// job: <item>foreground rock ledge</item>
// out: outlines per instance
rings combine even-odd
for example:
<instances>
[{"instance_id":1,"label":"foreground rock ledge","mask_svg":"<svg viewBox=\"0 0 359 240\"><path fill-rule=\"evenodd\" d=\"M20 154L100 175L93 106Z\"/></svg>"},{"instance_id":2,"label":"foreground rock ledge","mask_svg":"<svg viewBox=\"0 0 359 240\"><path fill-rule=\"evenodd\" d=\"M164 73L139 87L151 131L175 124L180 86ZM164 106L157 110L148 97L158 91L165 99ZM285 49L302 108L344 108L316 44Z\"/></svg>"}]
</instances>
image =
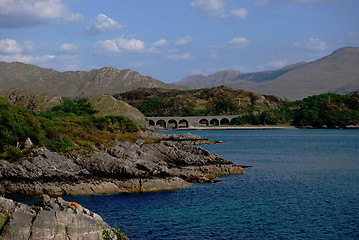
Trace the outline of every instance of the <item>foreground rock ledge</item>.
<instances>
[{"instance_id":1,"label":"foreground rock ledge","mask_svg":"<svg viewBox=\"0 0 359 240\"><path fill-rule=\"evenodd\" d=\"M47 195L43 195L34 206L30 206L8 199L0 197L0 216L4 224L2 229L0 225L0 240L17 240L21 239L28 240L53 239L64 240L68 239L85 240L96 240L103 239L104 233L116 239L115 230L103 221L101 217L78 204L73 202L68 202L59 197L57 198L51 198ZM122 239L128 239L125 235L121 234Z\"/></svg>"},{"instance_id":2,"label":"foreground rock ledge","mask_svg":"<svg viewBox=\"0 0 359 240\"><path fill-rule=\"evenodd\" d=\"M178 137L173 136L167 137L168 141L150 144L145 144L143 140L139 140L135 143L125 142L116 142L114 147L97 149L89 153L80 154L74 153L63 155L50 151L43 147L33 149L30 158L15 164L0 159L0 192L7 194L24 194L39 195L43 194L56 195L73 195L130 192L152 191L178 189L188 186L194 182L204 183L211 182L216 182L216 175L229 174L239 174L244 172L244 167L225 160L219 156L200 147L187 144L183 144L183 142L195 144L201 143L208 144L208 140L186 134ZM141 133L147 135L157 133Z\"/></svg>"}]
</instances>

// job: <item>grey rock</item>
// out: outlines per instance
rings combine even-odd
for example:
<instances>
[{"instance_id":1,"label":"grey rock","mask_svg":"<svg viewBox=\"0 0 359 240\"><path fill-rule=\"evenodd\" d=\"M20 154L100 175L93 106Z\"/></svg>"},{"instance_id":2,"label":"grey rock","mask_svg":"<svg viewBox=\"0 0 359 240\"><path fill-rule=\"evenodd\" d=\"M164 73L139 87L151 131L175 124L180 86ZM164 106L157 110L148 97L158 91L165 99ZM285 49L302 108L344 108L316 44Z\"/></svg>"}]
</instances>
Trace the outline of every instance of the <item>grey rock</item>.
<instances>
[{"instance_id":1,"label":"grey rock","mask_svg":"<svg viewBox=\"0 0 359 240\"><path fill-rule=\"evenodd\" d=\"M14 240L23 239L28 240L61 239L96 240L103 239L103 231L105 230L114 235L113 229L107 223L103 222L101 217L76 203L68 202L60 198L51 198L47 195L43 195L35 206L30 206L12 201L12 200L0 197L0 212L4 213L8 217L6 222L0 232L0 240Z\"/></svg>"},{"instance_id":2,"label":"grey rock","mask_svg":"<svg viewBox=\"0 0 359 240\"><path fill-rule=\"evenodd\" d=\"M24 147L26 149L27 149L31 148L33 144L30 138L29 137L25 140Z\"/></svg>"},{"instance_id":3,"label":"grey rock","mask_svg":"<svg viewBox=\"0 0 359 240\"><path fill-rule=\"evenodd\" d=\"M217 175L224 174L243 173L243 167L225 160L216 154L210 152L198 146L183 143L185 139L195 142L203 138L188 134L165 136L151 132L143 132L142 135L152 137L159 136L163 139L169 139L170 141L163 140L157 143L147 143L141 140L134 143L117 141L113 147L107 149L103 147L87 153L86 157L75 153L64 155L52 152L43 147L32 149L32 157L15 164L0 159L0 191L7 193L26 194L48 194L52 195L108 193L159 190L178 188L188 186L186 182L213 182ZM57 206L47 206L55 209Z\"/></svg>"}]
</instances>

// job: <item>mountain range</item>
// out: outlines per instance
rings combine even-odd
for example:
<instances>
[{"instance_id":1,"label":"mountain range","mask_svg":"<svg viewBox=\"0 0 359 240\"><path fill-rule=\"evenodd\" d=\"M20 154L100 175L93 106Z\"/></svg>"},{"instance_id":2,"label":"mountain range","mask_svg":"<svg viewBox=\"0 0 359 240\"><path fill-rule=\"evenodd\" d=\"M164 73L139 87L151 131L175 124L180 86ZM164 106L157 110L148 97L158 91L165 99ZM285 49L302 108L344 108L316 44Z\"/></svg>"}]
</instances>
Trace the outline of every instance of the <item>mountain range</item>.
<instances>
[{"instance_id":1,"label":"mountain range","mask_svg":"<svg viewBox=\"0 0 359 240\"><path fill-rule=\"evenodd\" d=\"M199 74L190 75L175 84L183 85L196 89L213 87L223 85L236 89L241 89L262 94L273 95L291 100L299 100L312 95L331 92L345 94L359 90L359 47L346 47L338 50L329 55L311 62L302 62L281 68L277 70L249 73L231 70L225 71L220 71L207 76Z\"/></svg>"},{"instance_id":2,"label":"mountain range","mask_svg":"<svg viewBox=\"0 0 359 240\"><path fill-rule=\"evenodd\" d=\"M59 72L51 69L41 68L37 66L18 62L7 63L5 62L0 62L0 90L9 90L19 88L29 91L34 91L44 93L53 93L62 97L92 97L103 94L110 94L119 93L136 89L140 87L175 89L186 89L186 87L168 84L148 76L144 76L137 72L129 69L121 70L111 67L104 67L100 69L94 69L90 71L75 71Z\"/></svg>"}]
</instances>

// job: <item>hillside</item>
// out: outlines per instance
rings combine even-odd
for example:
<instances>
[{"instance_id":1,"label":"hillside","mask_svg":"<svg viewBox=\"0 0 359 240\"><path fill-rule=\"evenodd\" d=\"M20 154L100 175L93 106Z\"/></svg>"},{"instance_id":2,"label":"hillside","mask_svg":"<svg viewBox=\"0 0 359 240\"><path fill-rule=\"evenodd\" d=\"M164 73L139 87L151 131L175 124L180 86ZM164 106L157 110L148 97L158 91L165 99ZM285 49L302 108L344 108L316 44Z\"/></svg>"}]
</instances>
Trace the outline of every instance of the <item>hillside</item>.
<instances>
[{"instance_id":1,"label":"hillside","mask_svg":"<svg viewBox=\"0 0 359 240\"><path fill-rule=\"evenodd\" d=\"M224 85L237 89L241 89L258 93L273 95L291 100L298 100L312 95L331 92L345 94L355 91L359 89L359 48L351 47L347 47L338 50L327 56L308 63L303 62L292 65L273 71L269 71L250 73L244 73L236 71L221 71L207 76L201 75L192 75L176 83L184 85L194 88L199 88L212 87Z\"/></svg>"},{"instance_id":2,"label":"hillside","mask_svg":"<svg viewBox=\"0 0 359 240\"><path fill-rule=\"evenodd\" d=\"M53 93L63 97L93 97L102 94L108 94L119 93L132 90L141 87L157 87L171 89L185 89L185 87L165 83L148 76L144 76L137 72L129 69L123 70L119 70L113 67L106 67L89 71L77 71L59 72L51 69L41 68L37 66L18 62L8 63L4 62L0 62L0 90L6 90L18 88L30 91L35 91L45 93Z\"/></svg>"},{"instance_id":3,"label":"hillside","mask_svg":"<svg viewBox=\"0 0 359 240\"><path fill-rule=\"evenodd\" d=\"M116 95L114 96L119 99L127 102L138 109L147 116L185 116L220 115L245 114L255 112L261 112L273 109L279 109L283 102L282 100L276 97L256 94L251 92L247 92L243 90L234 90L228 87L220 86L221 87L208 88L193 90L180 91L176 90L154 89L150 89L142 88Z\"/></svg>"},{"instance_id":4,"label":"hillside","mask_svg":"<svg viewBox=\"0 0 359 240\"><path fill-rule=\"evenodd\" d=\"M60 104L64 102L64 98L58 96L54 94L47 94L36 92L28 91L20 89L14 89L12 90L0 91L0 96L12 104L20 106L38 113L42 111L48 110L55 106ZM98 112L94 115L98 117L103 116L119 116L119 115L127 117L140 124L145 125L146 123L145 117L140 111L123 101L118 100L113 97L109 95L98 95L98 96L90 98L89 101L93 107Z\"/></svg>"}]
</instances>

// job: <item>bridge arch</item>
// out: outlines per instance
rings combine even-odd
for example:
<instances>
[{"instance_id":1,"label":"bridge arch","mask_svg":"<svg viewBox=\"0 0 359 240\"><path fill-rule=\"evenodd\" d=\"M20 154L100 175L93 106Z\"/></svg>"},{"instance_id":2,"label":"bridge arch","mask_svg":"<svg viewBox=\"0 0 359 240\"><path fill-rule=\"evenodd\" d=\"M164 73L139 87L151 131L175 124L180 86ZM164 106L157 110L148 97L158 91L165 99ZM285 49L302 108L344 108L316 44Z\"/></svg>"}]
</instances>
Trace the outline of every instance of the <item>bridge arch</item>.
<instances>
[{"instance_id":1,"label":"bridge arch","mask_svg":"<svg viewBox=\"0 0 359 240\"><path fill-rule=\"evenodd\" d=\"M203 118L204 119L200 119L198 122L198 125L201 126L209 126L209 121L207 119Z\"/></svg>"},{"instance_id":2,"label":"bridge arch","mask_svg":"<svg viewBox=\"0 0 359 240\"><path fill-rule=\"evenodd\" d=\"M169 121L168 119L167 128L177 128L178 126L177 121L173 119L170 119Z\"/></svg>"},{"instance_id":3,"label":"bridge arch","mask_svg":"<svg viewBox=\"0 0 359 240\"><path fill-rule=\"evenodd\" d=\"M210 120L210 126L219 126L220 124L219 120L215 118L214 118Z\"/></svg>"},{"instance_id":4,"label":"bridge arch","mask_svg":"<svg viewBox=\"0 0 359 240\"><path fill-rule=\"evenodd\" d=\"M157 121L155 126L160 126L164 128L167 128L167 124L165 120L160 119L160 120Z\"/></svg>"},{"instance_id":5,"label":"bridge arch","mask_svg":"<svg viewBox=\"0 0 359 240\"><path fill-rule=\"evenodd\" d=\"M219 125L233 125L232 120L240 116L238 115L223 115L221 116L199 116L177 117L174 116L170 117L147 117L149 126L157 126L165 128L183 128L202 127Z\"/></svg>"},{"instance_id":6,"label":"bridge arch","mask_svg":"<svg viewBox=\"0 0 359 240\"><path fill-rule=\"evenodd\" d=\"M149 126L155 126L155 121L154 121L150 119L149 122Z\"/></svg>"},{"instance_id":7,"label":"bridge arch","mask_svg":"<svg viewBox=\"0 0 359 240\"><path fill-rule=\"evenodd\" d=\"M230 123L229 119L225 118L224 118L220 120L220 125L230 125Z\"/></svg>"},{"instance_id":8,"label":"bridge arch","mask_svg":"<svg viewBox=\"0 0 359 240\"><path fill-rule=\"evenodd\" d=\"M184 119L183 119L179 121L178 124L178 128L185 127L183 128L188 128L189 127L189 123L188 120Z\"/></svg>"}]
</instances>

